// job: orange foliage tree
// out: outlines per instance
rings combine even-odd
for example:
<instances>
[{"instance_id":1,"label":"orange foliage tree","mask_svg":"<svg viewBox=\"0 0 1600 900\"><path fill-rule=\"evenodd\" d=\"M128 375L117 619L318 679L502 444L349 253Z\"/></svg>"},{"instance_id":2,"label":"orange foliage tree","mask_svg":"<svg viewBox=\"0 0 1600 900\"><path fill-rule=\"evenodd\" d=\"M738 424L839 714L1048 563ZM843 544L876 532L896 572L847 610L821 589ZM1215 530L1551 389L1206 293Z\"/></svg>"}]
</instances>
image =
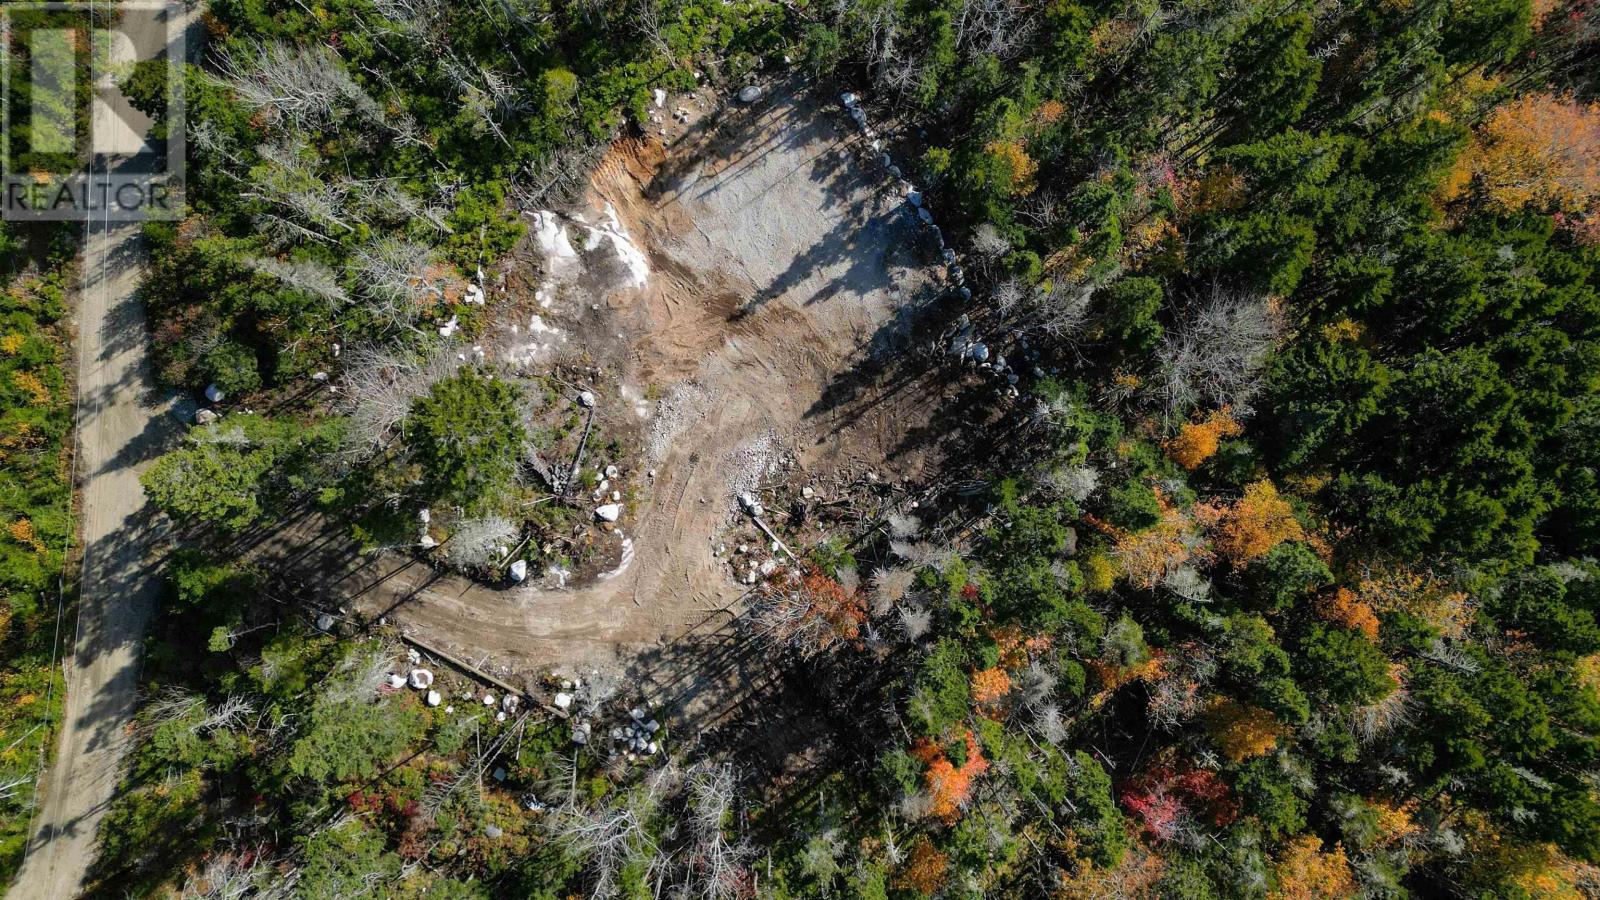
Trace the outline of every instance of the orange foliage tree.
<instances>
[{"instance_id":1,"label":"orange foliage tree","mask_svg":"<svg viewBox=\"0 0 1600 900\"><path fill-rule=\"evenodd\" d=\"M1546 93L1526 94L1499 107L1490 116L1461 157L1446 188L1447 194L1461 192L1470 184L1477 186L1491 203L1509 212L1530 206L1592 215L1600 198L1600 104L1584 103Z\"/></svg>"},{"instance_id":2,"label":"orange foliage tree","mask_svg":"<svg viewBox=\"0 0 1600 900\"><path fill-rule=\"evenodd\" d=\"M1166 870L1165 858L1142 846L1136 846L1123 855L1121 862L1113 867L1101 867L1089 859L1078 858L1071 871L1061 871L1057 900L1123 900L1155 896L1156 889Z\"/></svg>"},{"instance_id":3,"label":"orange foliage tree","mask_svg":"<svg viewBox=\"0 0 1600 900\"><path fill-rule=\"evenodd\" d=\"M856 640L867 617L866 603L855 590L847 588L812 566L800 575L782 574L770 580L752 599L749 622L758 634L774 643L795 649L806 655L822 652L839 644Z\"/></svg>"},{"instance_id":4,"label":"orange foliage tree","mask_svg":"<svg viewBox=\"0 0 1600 900\"><path fill-rule=\"evenodd\" d=\"M1319 900L1323 898L1346 898L1356 894L1356 882L1346 854L1341 845L1336 843L1332 851L1323 853L1320 839L1311 835L1304 835L1291 841L1278 862L1276 872L1277 888L1268 896L1275 900Z\"/></svg>"},{"instance_id":5,"label":"orange foliage tree","mask_svg":"<svg viewBox=\"0 0 1600 900\"><path fill-rule=\"evenodd\" d=\"M1009 675L999 666L974 672L971 679L971 695L974 702L985 707L995 707L1001 704L1010 692L1012 684Z\"/></svg>"},{"instance_id":6,"label":"orange foliage tree","mask_svg":"<svg viewBox=\"0 0 1600 900\"><path fill-rule=\"evenodd\" d=\"M1242 427L1231 413L1231 408L1226 406L1210 415L1200 423L1186 423L1180 428L1179 433L1166 443L1166 451L1173 460L1188 470L1194 470L1217 452L1221 438L1236 436L1242 432Z\"/></svg>"},{"instance_id":7,"label":"orange foliage tree","mask_svg":"<svg viewBox=\"0 0 1600 900\"><path fill-rule=\"evenodd\" d=\"M915 891L925 896L932 896L944 885L949 865L949 856L937 849L925 835L910 850L905 867L897 881L898 887Z\"/></svg>"},{"instance_id":8,"label":"orange foliage tree","mask_svg":"<svg viewBox=\"0 0 1600 900\"><path fill-rule=\"evenodd\" d=\"M1372 641L1376 641L1379 633L1379 620L1371 605L1361 599L1351 590L1341 587L1331 595L1325 597L1316 604L1316 611L1321 617L1328 621L1359 632Z\"/></svg>"},{"instance_id":9,"label":"orange foliage tree","mask_svg":"<svg viewBox=\"0 0 1600 900\"><path fill-rule=\"evenodd\" d=\"M1217 697L1209 704L1204 715L1206 729L1225 756L1236 763L1267 753L1275 747L1284 728L1269 711L1225 697Z\"/></svg>"},{"instance_id":10,"label":"orange foliage tree","mask_svg":"<svg viewBox=\"0 0 1600 900\"><path fill-rule=\"evenodd\" d=\"M1402 806L1383 801L1376 801L1371 804L1377 815L1377 836L1376 843L1381 846L1392 846L1403 843L1421 831L1421 827L1411 815L1417 801L1413 800Z\"/></svg>"},{"instance_id":11,"label":"orange foliage tree","mask_svg":"<svg viewBox=\"0 0 1600 900\"><path fill-rule=\"evenodd\" d=\"M913 756L926 764L925 779L931 799L930 813L948 822L954 821L970 795L973 780L988 770L989 763L983 756L976 740L969 730L962 735L965 745L965 759L959 768L952 762L937 743L925 738L919 741L912 749Z\"/></svg>"},{"instance_id":12,"label":"orange foliage tree","mask_svg":"<svg viewBox=\"0 0 1600 900\"><path fill-rule=\"evenodd\" d=\"M30 519L23 517L14 521L7 527L7 531L11 538L18 543L27 546L36 553L44 553L46 548L40 540Z\"/></svg>"},{"instance_id":13,"label":"orange foliage tree","mask_svg":"<svg viewBox=\"0 0 1600 900\"><path fill-rule=\"evenodd\" d=\"M1197 505L1197 519L1213 529L1213 543L1218 552L1238 567L1264 556L1283 541L1304 539L1305 535L1288 502L1283 499L1270 481L1260 480L1247 486L1242 497L1230 505Z\"/></svg>"}]
</instances>

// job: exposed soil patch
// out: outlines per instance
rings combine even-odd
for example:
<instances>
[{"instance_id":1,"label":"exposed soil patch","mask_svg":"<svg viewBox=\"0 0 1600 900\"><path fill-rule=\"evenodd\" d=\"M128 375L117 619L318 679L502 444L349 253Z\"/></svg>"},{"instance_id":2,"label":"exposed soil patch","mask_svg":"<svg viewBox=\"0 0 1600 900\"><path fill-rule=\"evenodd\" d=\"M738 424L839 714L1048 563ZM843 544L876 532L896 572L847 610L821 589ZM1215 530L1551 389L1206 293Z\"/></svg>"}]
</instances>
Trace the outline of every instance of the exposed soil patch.
<instances>
[{"instance_id":1,"label":"exposed soil patch","mask_svg":"<svg viewBox=\"0 0 1600 900\"><path fill-rule=\"evenodd\" d=\"M937 378L899 371L917 313L936 293L914 221L874 167L858 163L851 133L803 93L779 91L759 104L718 108L695 121L666 149L659 138L618 142L593 175L591 213L608 204L651 266L648 286L547 304L542 321L566 334L564 353L580 355L600 395L597 415L609 435L627 435L638 455L615 462L635 491L617 528L631 543L613 571L567 583L496 589L444 574L401 556L362 557L298 546L299 566L336 567L334 595L371 616L384 616L426 640L515 677L553 669L578 669L619 656L654 686L655 700L708 724L737 705L751 683L744 667L720 668L687 646L715 646L721 660L749 651L723 629L745 591L716 549L740 533L734 494L775 482L846 483L869 471L875 483L915 483L938 453L936 440L906 440L934 431L933 415L946 390ZM519 261L507 291L520 322L541 306L528 292L542 289Z\"/></svg>"}]
</instances>

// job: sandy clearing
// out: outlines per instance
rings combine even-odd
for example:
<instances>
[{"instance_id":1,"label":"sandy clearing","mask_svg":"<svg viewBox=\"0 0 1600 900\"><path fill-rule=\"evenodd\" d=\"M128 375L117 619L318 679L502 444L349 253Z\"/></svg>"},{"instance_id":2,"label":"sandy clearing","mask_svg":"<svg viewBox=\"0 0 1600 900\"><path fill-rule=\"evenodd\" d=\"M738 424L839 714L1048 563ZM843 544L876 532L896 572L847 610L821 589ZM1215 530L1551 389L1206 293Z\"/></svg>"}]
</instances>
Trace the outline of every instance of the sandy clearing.
<instances>
[{"instance_id":1,"label":"sandy clearing","mask_svg":"<svg viewBox=\"0 0 1600 900\"><path fill-rule=\"evenodd\" d=\"M882 388L861 372L871 353L904 340L905 311L932 294L926 267L915 248L916 226L876 171L854 159L847 130L805 94L790 90L753 106L713 110L665 152L658 141L621 141L593 174L592 208L609 203L648 256L652 272L649 287L603 298L605 321L583 330L591 340L621 334L623 347L596 348L596 354L616 363L618 384L655 387L679 399L672 428L650 440L653 416L640 423L634 403L615 391L600 404L609 421L635 430L654 458L627 465L659 472L619 526L633 541L633 562L613 576L555 590L543 585L501 590L444 574L396 553L358 558L326 522L296 529L268 544L280 570L306 572L304 587L514 678L625 658L722 625L745 591L711 550L735 519L733 489L752 479L752 441L765 459L785 455L800 474L869 467L888 476L914 476L924 463L920 451L896 450L896 436L926 425L934 409L924 391ZM675 694L709 710L722 701L722 693L702 686Z\"/></svg>"}]
</instances>

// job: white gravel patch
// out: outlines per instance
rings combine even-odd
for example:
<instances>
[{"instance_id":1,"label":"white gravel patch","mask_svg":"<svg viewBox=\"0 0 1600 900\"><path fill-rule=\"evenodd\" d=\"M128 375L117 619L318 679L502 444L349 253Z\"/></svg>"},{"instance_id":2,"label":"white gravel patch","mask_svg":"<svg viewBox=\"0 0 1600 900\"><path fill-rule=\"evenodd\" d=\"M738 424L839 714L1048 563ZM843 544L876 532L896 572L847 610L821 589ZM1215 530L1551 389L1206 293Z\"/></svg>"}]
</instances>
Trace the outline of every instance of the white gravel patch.
<instances>
[{"instance_id":1,"label":"white gravel patch","mask_svg":"<svg viewBox=\"0 0 1600 900\"><path fill-rule=\"evenodd\" d=\"M664 457L678 435L691 425L703 418L716 398L715 394L706 391L694 382L683 382L674 386L657 405L655 420L652 424L647 442L646 452L650 462L659 462Z\"/></svg>"}]
</instances>

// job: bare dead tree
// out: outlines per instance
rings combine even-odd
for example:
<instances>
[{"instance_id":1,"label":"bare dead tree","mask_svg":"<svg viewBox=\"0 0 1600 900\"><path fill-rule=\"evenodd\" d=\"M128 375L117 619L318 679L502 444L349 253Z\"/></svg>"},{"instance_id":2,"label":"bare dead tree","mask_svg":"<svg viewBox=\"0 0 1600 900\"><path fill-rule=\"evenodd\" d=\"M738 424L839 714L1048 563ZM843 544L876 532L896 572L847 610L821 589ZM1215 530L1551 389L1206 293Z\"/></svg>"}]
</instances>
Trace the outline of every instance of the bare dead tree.
<instances>
[{"instance_id":1,"label":"bare dead tree","mask_svg":"<svg viewBox=\"0 0 1600 900\"><path fill-rule=\"evenodd\" d=\"M665 23L661 0L637 0L632 17L634 29L659 57L670 59L674 55L664 36Z\"/></svg>"},{"instance_id":2,"label":"bare dead tree","mask_svg":"<svg viewBox=\"0 0 1600 900\"><path fill-rule=\"evenodd\" d=\"M336 53L324 44L296 45L280 41L259 43L240 52L221 52L216 59L221 81L246 108L268 113L283 120L294 130L311 131L339 121L350 115L381 122L381 108L354 80Z\"/></svg>"},{"instance_id":3,"label":"bare dead tree","mask_svg":"<svg viewBox=\"0 0 1600 900\"><path fill-rule=\"evenodd\" d=\"M363 644L323 680L320 690L322 698L334 703L352 703L367 702L376 698L381 687L386 685L398 654L394 645L384 640L372 640Z\"/></svg>"},{"instance_id":4,"label":"bare dead tree","mask_svg":"<svg viewBox=\"0 0 1600 900\"><path fill-rule=\"evenodd\" d=\"M342 179L325 177L320 170L320 159L303 138L296 136L279 142L262 145L256 150L260 161L242 181L241 196L264 203L268 207L257 214L258 224L281 246L309 237L320 240L354 231L357 220L352 214L347 188Z\"/></svg>"},{"instance_id":5,"label":"bare dead tree","mask_svg":"<svg viewBox=\"0 0 1600 900\"><path fill-rule=\"evenodd\" d=\"M479 744L469 753L465 762L447 778L432 782L425 791L419 805L421 813L430 820L444 810L447 805L462 797L472 801L481 796L484 775L490 771L501 754L515 743L519 743L526 730L529 716L522 715L487 744Z\"/></svg>"},{"instance_id":6,"label":"bare dead tree","mask_svg":"<svg viewBox=\"0 0 1600 900\"><path fill-rule=\"evenodd\" d=\"M398 179L379 179L362 183L367 186L367 195L361 198L363 218L402 225L419 221L425 223L441 234L454 233L447 221L450 210L408 191ZM452 187L435 184L436 194L453 193ZM436 196L433 200L442 199Z\"/></svg>"},{"instance_id":7,"label":"bare dead tree","mask_svg":"<svg viewBox=\"0 0 1600 900\"><path fill-rule=\"evenodd\" d=\"M1199 603L1210 603L1211 583L1191 565L1181 565L1167 571L1162 579L1161 586L1182 600Z\"/></svg>"},{"instance_id":8,"label":"bare dead tree","mask_svg":"<svg viewBox=\"0 0 1600 900\"><path fill-rule=\"evenodd\" d=\"M145 737L164 726L187 718L196 714L205 707L204 697L199 694L177 686L168 686L141 710L142 721L138 728L139 733Z\"/></svg>"},{"instance_id":9,"label":"bare dead tree","mask_svg":"<svg viewBox=\"0 0 1600 900\"><path fill-rule=\"evenodd\" d=\"M908 568L896 567L879 568L872 576L873 600L873 614L880 617L886 615L907 595L915 580L915 571Z\"/></svg>"},{"instance_id":10,"label":"bare dead tree","mask_svg":"<svg viewBox=\"0 0 1600 900\"><path fill-rule=\"evenodd\" d=\"M443 70L462 99L463 106L476 121L475 132L481 135L490 134L510 148L510 142L500 123L531 111L531 105L512 80L489 69L462 61L453 53L447 52L443 60Z\"/></svg>"},{"instance_id":11,"label":"bare dead tree","mask_svg":"<svg viewBox=\"0 0 1600 900\"><path fill-rule=\"evenodd\" d=\"M428 392L433 384L455 373L463 364L453 353L441 352L427 357L361 344L345 353L341 395L346 398L343 409L348 425L344 451L353 463L368 459L386 446L410 410L413 401Z\"/></svg>"},{"instance_id":12,"label":"bare dead tree","mask_svg":"<svg viewBox=\"0 0 1600 900\"><path fill-rule=\"evenodd\" d=\"M195 732L223 729L231 730L245 724L256 717L257 709L256 701L246 695L228 695L221 703L209 709L207 715L190 729Z\"/></svg>"},{"instance_id":13,"label":"bare dead tree","mask_svg":"<svg viewBox=\"0 0 1600 900\"><path fill-rule=\"evenodd\" d=\"M734 809L736 801L735 777L731 765L706 763L691 768L686 777L688 842L681 895L704 900L727 900L744 895L747 888L747 866L755 850L745 838L730 842L726 829L734 824Z\"/></svg>"},{"instance_id":14,"label":"bare dead tree","mask_svg":"<svg viewBox=\"0 0 1600 900\"><path fill-rule=\"evenodd\" d=\"M1259 386L1261 369L1283 330L1280 317L1266 298L1214 285L1208 295L1191 304L1190 315L1168 336L1159 352L1164 374L1155 388L1170 415L1181 416L1203 404L1218 408L1231 405L1237 415L1249 412L1248 402Z\"/></svg>"},{"instance_id":15,"label":"bare dead tree","mask_svg":"<svg viewBox=\"0 0 1600 900\"><path fill-rule=\"evenodd\" d=\"M373 18L373 29L386 33L399 35L416 42L426 49L437 51L448 46L447 11L445 4L439 0L373 0L374 11L378 14Z\"/></svg>"},{"instance_id":16,"label":"bare dead tree","mask_svg":"<svg viewBox=\"0 0 1600 900\"><path fill-rule=\"evenodd\" d=\"M1085 465L1058 467L1045 474L1040 481L1040 485L1049 495L1071 499L1075 503L1082 503L1092 496L1098 488L1101 474L1094 467Z\"/></svg>"},{"instance_id":17,"label":"bare dead tree","mask_svg":"<svg viewBox=\"0 0 1600 900\"><path fill-rule=\"evenodd\" d=\"M887 516L886 523L890 534L894 539L907 540L914 538L920 534L922 527L921 521L914 515L896 512Z\"/></svg>"},{"instance_id":18,"label":"bare dead tree","mask_svg":"<svg viewBox=\"0 0 1600 900\"><path fill-rule=\"evenodd\" d=\"M281 870L284 861L269 857L263 847L248 849L234 849L212 855L198 872L192 872L182 889L182 900L237 900L246 896L256 900L285 900L293 895L299 879L299 869L291 866Z\"/></svg>"},{"instance_id":19,"label":"bare dead tree","mask_svg":"<svg viewBox=\"0 0 1600 900\"><path fill-rule=\"evenodd\" d=\"M326 265L314 261L298 260L283 260L270 257L252 257L244 260L246 266L256 272L276 278L290 289L324 300L331 309L340 309L349 302L349 295L339 283L336 273Z\"/></svg>"},{"instance_id":20,"label":"bare dead tree","mask_svg":"<svg viewBox=\"0 0 1600 900\"><path fill-rule=\"evenodd\" d=\"M766 582L751 595L742 624L758 639L777 649L794 651L804 656L811 656L858 637L866 616L864 604L855 591L823 578L802 578L792 572Z\"/></svg>"},{"instance_id":21,"label":"bare dead tree","mask_svg":"<svg viewBox=\"0 0 1600 900\"><path fill-rule=\"evenodd\" d=\"M589 144L584 146L541 155L528 164L513 181L510 192L517 207L525 211L568 207L575 203L587 185L588 175L608 147L604 144Z\"/></svg>"},{"instance_id":22,"label":"bare dead tree","mask_svg":"<svg viewBox=\"0 0 1600 900\"><path fill-rule=\"evenodd\" d=\"M442 298L448 279L447 271L436 263L434 249L402 238L386 237L374 241L357 250L350 263L366 306L384 325L391 327L411 326L427 303Z\"/></svg>"},{"instance_id":23,"label":"bare dead tree","mask_svg":"<svg viewBox=\"0 0 1600 900\"><path fill-rule=\"evenodd\" d=\"M1064 278L1052 283L1050 290L1035 295L1028 317L1030 329L1040 332L1065 345L1074 347L1089 318L1090 303L1094 290L1092 285L1074 283Z\"/></svg>"},{"instance_id":24,"label":"bare dead tree","mask_svg":"<svg viewBox=\"0 0 1600 900\"><path fill-rule=\"evenodd\" d=\"M1352 723L1354 734L1361 743L1369 744L1411 721L1413 710L1410 694L1406 687L1402 684L1384 698L1368 705L1357 707L1352 713Z\"/></svg>"},{"instance_id":25,"label":"bare dead tree","mask_svg":"<svg viewBox=\"0 0 1600 900\"><path fill-rule=\"evenodd\" d=\"M1040 18L1030 14L1026 5L1015 0L963 0L955 21L956 44L970 61L989 55L1002 60L1010 59L1027 44Z\"/></svg>"},{"instance_id":26,"label":"bare dead tree","mask_svg":"<svg viewBox=\"0 0 1600 900\"><path fill-rule=\"evenodd\" d=\"M898 610L900 627L902 631L910 641L916 642L929 633L932 625L932 612L924 606L908 604L900 606Z\"/></svg>"},{"instance_id":27,"label":"bare dead tree","mask_svg":"<svg viewBox=\"0 0 1600 900\"><path fill-rule=\"evenodd\" d=\"M640 785L614 801L580 805L570 801L555 808L545 821L549 833L576 855L586 860L591 879L590 896L603 900L619 895L619 875L625 866L636 861L643 862L646 878L657 878L666 871L666 862L649 825L682 774L669 764L647 776Z\"/></svg>"}]
</instances>

